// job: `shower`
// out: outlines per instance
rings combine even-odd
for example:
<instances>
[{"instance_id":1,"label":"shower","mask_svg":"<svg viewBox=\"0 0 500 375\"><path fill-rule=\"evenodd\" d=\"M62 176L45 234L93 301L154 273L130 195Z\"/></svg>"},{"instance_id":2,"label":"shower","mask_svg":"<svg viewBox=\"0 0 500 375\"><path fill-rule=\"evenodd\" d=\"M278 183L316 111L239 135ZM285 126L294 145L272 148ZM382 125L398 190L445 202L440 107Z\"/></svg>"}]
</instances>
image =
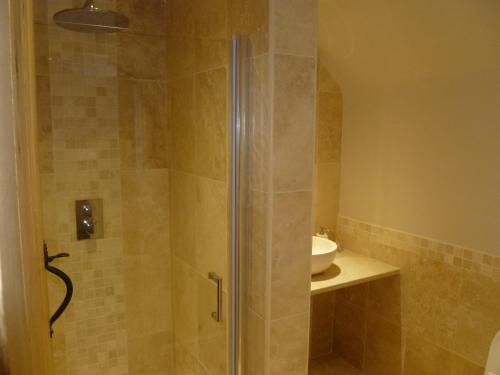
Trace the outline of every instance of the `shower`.
<instances>
[{"instance_id":1,"label":"shower","mask_svg":"<svg viewBox=\"0 0 500 375\"><path fill-rule=\"evenodd\" d=\"M129 25L129 19L125 16L116 12L108 10L102 10L96 7L93 0L87 0L83 7L67 9L57 12L53 17L55 23L64 28L74 31L88 33L112 33L127 29Z\"/></svg>"}]
</instances>

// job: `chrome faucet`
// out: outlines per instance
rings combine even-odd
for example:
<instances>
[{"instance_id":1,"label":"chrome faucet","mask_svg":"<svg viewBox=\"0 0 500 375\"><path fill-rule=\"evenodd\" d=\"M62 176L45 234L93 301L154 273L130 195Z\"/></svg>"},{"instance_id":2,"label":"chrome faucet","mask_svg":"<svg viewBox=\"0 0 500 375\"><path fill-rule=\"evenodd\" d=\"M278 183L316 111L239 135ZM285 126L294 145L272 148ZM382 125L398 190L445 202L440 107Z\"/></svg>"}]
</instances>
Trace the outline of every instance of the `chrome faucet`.
<instances>
[{"instance_id":1,"label":"chrome faucet","mask_svg":"<svg viewBox=\"0 0 500 375\"><path fill-rule=\"evenodd\" d=\"M329 232L330 234L330 230L328 228L324 227L320 227L320 231L319 234L322 235L328 235Z\"/></svg>"}]
</instances>

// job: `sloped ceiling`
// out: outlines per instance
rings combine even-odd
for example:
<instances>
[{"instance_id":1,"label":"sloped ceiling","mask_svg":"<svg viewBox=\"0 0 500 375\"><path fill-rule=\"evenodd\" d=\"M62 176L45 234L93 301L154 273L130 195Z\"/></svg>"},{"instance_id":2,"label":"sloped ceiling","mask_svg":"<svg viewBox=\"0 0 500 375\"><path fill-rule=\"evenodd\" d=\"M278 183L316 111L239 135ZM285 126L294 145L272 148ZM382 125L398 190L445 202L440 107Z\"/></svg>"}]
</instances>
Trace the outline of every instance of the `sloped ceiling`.
<instances>
[{"instance_id":1,"label":"sloped ceiling","mask_svg":"<svg viewBox=\"0 0 500 375\"><path fill-rule=\"evenodd\" d=\"M500 254L500 236L497 231L500 220L500 77L500 0L319 0L319 58L322 64L338 82L343 94L343 118L340 205L340 214L424 236Z\"/></svg>"},{"instance_id":2,"label":"sloped ceiling","mask_svg":"<svg viewBox=\"0 0 500 375\"><path fill-rule=\"evenodd\" d=\"M500 62L500 0L319 0L319 55L334 76L346 90L352 85L395 84L406 81L431 79L436 77L481 74L487 71L497 73Z\"/></svg>"}]
</instances>

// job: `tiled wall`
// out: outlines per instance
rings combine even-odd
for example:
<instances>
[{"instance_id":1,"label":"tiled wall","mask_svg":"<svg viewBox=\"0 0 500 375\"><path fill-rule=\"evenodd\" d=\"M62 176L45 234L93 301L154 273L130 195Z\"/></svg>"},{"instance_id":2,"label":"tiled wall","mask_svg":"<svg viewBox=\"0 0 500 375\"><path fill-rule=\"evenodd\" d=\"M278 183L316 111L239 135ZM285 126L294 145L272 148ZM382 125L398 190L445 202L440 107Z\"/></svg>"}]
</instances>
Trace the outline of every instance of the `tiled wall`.
<instances>
[{"instance_id":1,"label":"tiled wall","mask_svg":"<svg viewBox=\"0 0 500 375\"><path fill-rule=\"evenodd\" d=\"M315 166L314 207L315 220L314 227L316 234L322 227L329 230L330 238L334 237L338 215L339 197L340 169L341 135L342 129L342 94L338 84L328 71L319 57L317 69L316 112L316 143Z\"/></svg>"},{"instance_id":2,"label":"tiled wall","mask_svg":"<svg viewBox=\"0 0 500 375\"><path fill-rule=\"evenodd\" d=\"M310 274L310 256L312 217L312 200L314 165L316 66L316 41L317 3L312 0L272 0L271 5L270 38L270 93L272 134L270 172L270 214L269 305L269 374L306 374L308 357Z\"/></svg>"},{"instance_id":3,"label":"tiled wall","mask_svg":"<svg viewBox=\"0 0 500 375\"><path fill-rule=\"evenodd\" d=\"M228 110L229 96L228 87L229 68L228 8L225 1L188 2L181 0L167 1L167 56L168 96L167 101L169 129L171 137L170 149L171 165L170 186L173 280L173 302L176 375L192 373L199 374L224 375L227 370L227 328L229 323L227 291L229 283L228 264L228 159L229 131ZM212 319L211 314L217 308L215 283L208 279L208 272L216 272L223 280L223 321L218 323Z\"/></svg>"},{"instance_id":4,"label":"tiled wall","mask_svg":"<svg viewBox=\"0 0 500 375\"><path fill-rule=\"evenodd\" d=\"M240 17L235 30L250 36L252 49L249 150L250 168L250 187L248 204L250 215L247 235L251 237L245 252L244 288L245 298L244 364L248 374L307 374L310 277L310 240L312 224L312 195L313 185L316 59L315 35L316 15L316 1L302 0L284 1L272 0L268 1L241 1L233 8Z\"/></svg>"},{"instance_id":5,"label":"tiled wall","mask_svg":"<svg viewBox=\"0 0 500 375\"><path fill-rule=\"evenodd\" d=\"M367 374L456 374L482 375L491 340L500 327L500 258L478 251L464 248L370 224L340 216L337 234L340 242L344 247L400 267L401 275L349 288L323 296L317 314L331 314L332 301L335 301L333 335L316 336L319 341L313 345L325 352L333 346L333 351L339 354ZM315 319L317 330L332 330L332 320ZM313 299L313 311L317 304Z\"/></svg>"},{"instance_id":6,"label":"tiled wall","mask_svg":"<svg viewBox=\"0 0 500 375\"><path fill-rule=\"evenodd\" d=\"M70 33L47 25L48 13L38 8L40 29L51 29L72 39L61 44L59 50L73 52L61 65L63 69L85 63L90 46L75 43L74 38L85 38L94 51L87 71L102 70L108 77L108 86L81 73L70 76L71 82L99 85L91 87L94 98L78 99L82 121L89 117L107 116L106 126L74 127L72 131L60 131L53 125L54 103L52 83L57 71L52 71L51 38L39 33L39 87L48 91L38 97L47 121L41 123L41 154L46 182L46 222L56 214L51 209L56 201L66 205L62 227L46 226L48 239L59 240L61 230L71 233L71 200L59 196L59 185L50 181L59 176L66 178L66 171L56 168L59 134L72 138L79 153L74 158L90 175L100 164L99 156L111 159L88 190L78 190L78 196L94 193L105 199L105 226L114 227L116 246L112 248L111 240L97 241L96 246L69 242L72 248L82 247L86 252L81 264L88 271L80 277L76 256L61 265L81 283L83 279L100 287L109 274L96 267L107 263L90 261L98 254L112 258L115 276L105 283L110 298L105 299L105 308L118 310L117 323L102 329L112 330L106 335L118 349L100 346L97 357L82 356L73 362L72 350L89 354L95 339L83 340L88 330L72 334L63 323L72 325L75 307L57 327L61 333L55 343L59 374L96 371L103 373L159 373L170 365L173 356L177 373L224 374L227 362L227 309L223 313L223 324L214 323L209 314L215 309L215 286L206 276L211 270L224 277L224 300L227 307L228 173L228 60L229 35L234 32L250 36L252 60L250 166L251 245L245 256L250 271L245 276L246 315L244 361L248 372L255 374L307 373L309 297L309 257L313 179L315 69L316 65L314 40L316 17L316 1L211 1L195 6L190 2L176 0L167 2L166 41L162 39L161 23L154 17L162 12L135 1L120 4L118 8L132 17L131 32L97 37ZM96 150L84 164L80 159L95 143L81 141L91 136L98 137L105 130L110 150ZM92 309L83 316L78 327L85 328L95 323ZM172 274L172 312L169 311L169 274ZM169 253L167 242L172 248L172 266L162 257ZM67 335L80 338L79 342L64 342ZM162 280L157 287L151 289L152 280ZM77 133L81 128L97 132ZM105 196L104 186L109 186L110 193ZM71 5L57 3L57 9ZM74 144L64 142L64 150ZM66 105L69 114L76 110ZM168 104L163 114L162 103ZM80 181L75 174L71 181ZM100 180L106 176L108 185Z\"/></svg>"},{"instance_id":7,"label":"tiled wall","mask_svg":"<svg viewBox=\"0 0 500 375\"><path fill-rule=\"evenodd\" d=\"M335 314L335 292L329 292L311 296L311 306L310 333L309 341L310 339L309 354L310 360L324 356L332 355L333 351L333 333Z\"/></svg>"},{"instance_id":8,"label":"tiled wall","mask_svg":"<svg viewBox=\"0 0 500 375\"><path fill-rule=\"evenodd\" d=\"M74 6L74 1L35 2L40 157L43 189L45 237L52 252L67 250L72 256L57 262L74 280L75 289L73 301L62 319L56 323L53 342L55 374L160 374L173 365L172 329L170 299L170 274L167 134L164 104L166 96L165 41L165 4L161 0L145 3L138 1L103 1L98 5L123 12L131 18L131 30L117 34L84 34L67 31L54 25L51 19L56 11ZM104 239L76 242L74 215L74 199L101 198L104 204ZM51 309L55 310L64 295L60 282L52 277L49 281Z\"/></svg>"}]
</instances>

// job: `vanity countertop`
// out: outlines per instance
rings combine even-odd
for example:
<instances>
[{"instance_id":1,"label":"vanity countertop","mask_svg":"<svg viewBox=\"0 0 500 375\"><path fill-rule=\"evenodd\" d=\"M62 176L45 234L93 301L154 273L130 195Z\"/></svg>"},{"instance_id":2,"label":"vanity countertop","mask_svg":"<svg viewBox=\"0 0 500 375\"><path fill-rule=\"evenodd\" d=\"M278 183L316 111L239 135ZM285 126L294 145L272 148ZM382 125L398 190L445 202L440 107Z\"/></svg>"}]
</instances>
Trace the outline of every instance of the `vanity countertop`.
<instances>
[{"instance_id":1,"label":"vanity countertop","mask_svg":"<svg viewBox=\"0 0 500 375\"><path fill-rule=\"evenodd\" d=\"M343 250L337 254L331 267L322 273L312 276L311 287L311 294L313 295L347 287L374 280L399 274L400 270L399 268L377 260L349 250Z\"/></svg>"}]
</instances>

